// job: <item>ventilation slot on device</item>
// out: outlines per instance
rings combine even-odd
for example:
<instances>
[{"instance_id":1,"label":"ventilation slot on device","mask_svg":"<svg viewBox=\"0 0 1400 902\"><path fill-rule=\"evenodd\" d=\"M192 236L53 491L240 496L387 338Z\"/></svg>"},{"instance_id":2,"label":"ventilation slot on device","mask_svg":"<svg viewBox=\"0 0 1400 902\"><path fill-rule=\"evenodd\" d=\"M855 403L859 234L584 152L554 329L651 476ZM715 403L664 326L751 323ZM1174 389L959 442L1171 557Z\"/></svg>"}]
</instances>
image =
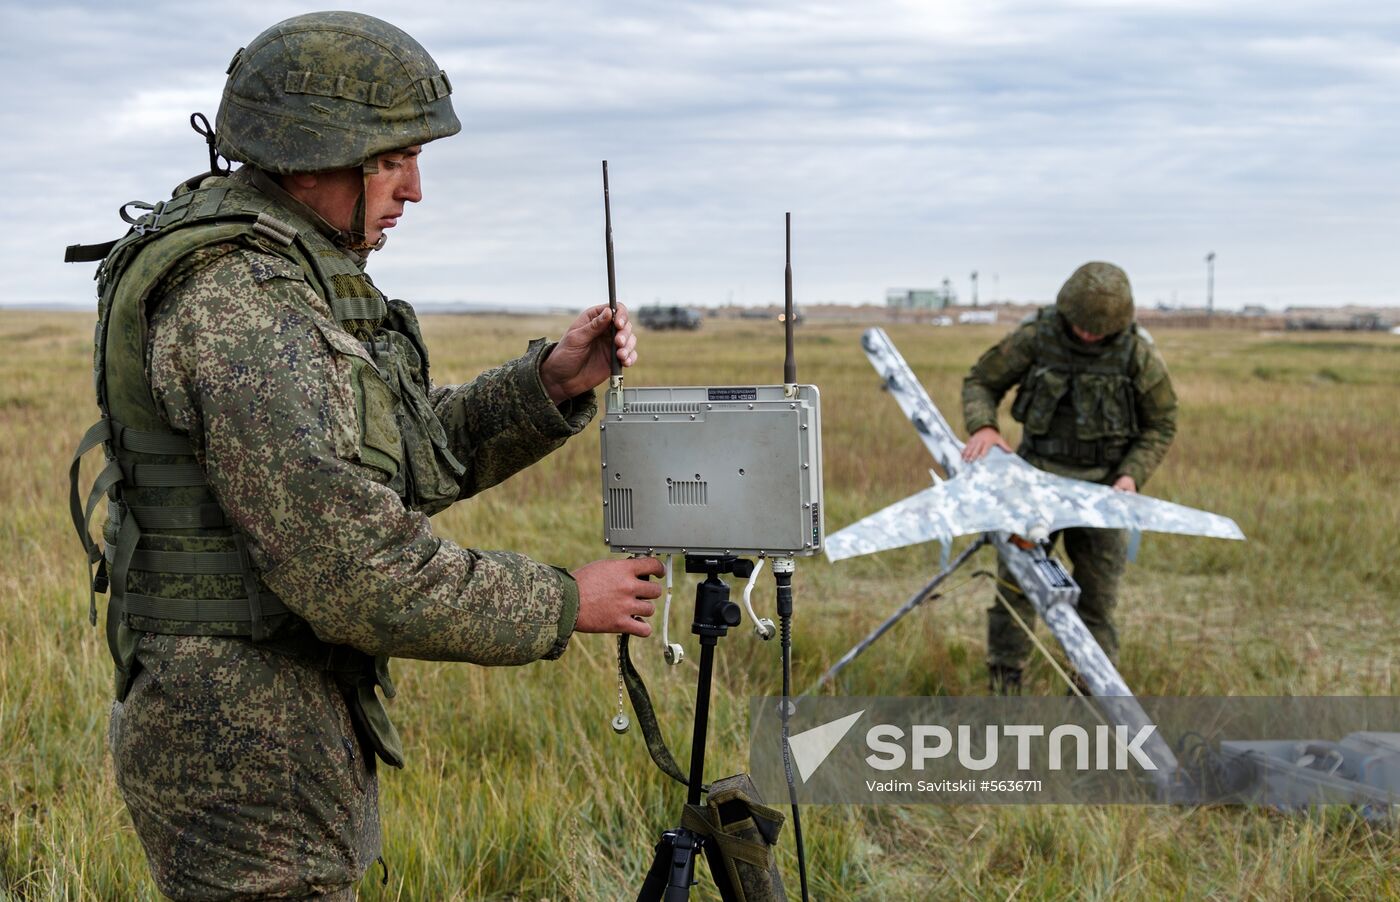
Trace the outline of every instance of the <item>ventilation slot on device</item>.
<instances>
[{"instance_id":1,"label":"ventilation slot on device","mask_svg":"<svg viewBox=\"0 0 1400 902\"><path fill-rule=\"evenodd\" d=\"M609 524L612 529L634 529L632 498L632 488L610 488L609 493Z\"/></svg>"},{"instance_id":2,"label":"ventilation slot on device","mask_svg":"<svg viewBox=\"0 0 1400 902\"><path fill-rule=\"evenodd\" d=\"M674 505L699 506L708 505L708 483L704 481L672 481L669 486L669 504Z\"/></svg>"},{"instance_id":3,"label":"ventilation slot on device","mask_svg":"<svg viewBox=\"0 0 1400 902\"><path fill-rule=\"evenodd\" d=\"M701 404L692 402L633 402L627 406L627 412L635 414L695 414L701 412Z\"/></svg>"}]
</instances>

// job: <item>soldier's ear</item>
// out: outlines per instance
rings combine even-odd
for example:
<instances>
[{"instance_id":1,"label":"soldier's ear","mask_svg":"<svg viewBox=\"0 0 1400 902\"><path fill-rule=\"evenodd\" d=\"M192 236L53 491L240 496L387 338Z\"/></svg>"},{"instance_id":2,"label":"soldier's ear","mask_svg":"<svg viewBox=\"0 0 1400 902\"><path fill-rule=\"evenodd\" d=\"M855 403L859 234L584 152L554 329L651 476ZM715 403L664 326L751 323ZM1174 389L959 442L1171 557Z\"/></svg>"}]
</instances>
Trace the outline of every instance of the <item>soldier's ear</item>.
<instances>
[{"instance_id":1,"label":"soldier's ear","mask_svg":"<svg viewBox=\"0 0 1400 902\"><path fill-rule=\"evenodd\" d=\"M290 190L296 189L305 190L315 189L319 181L316 173L312 172L306 173L294 173L281 176L283 186Z\"/></svg>"}]
</instances>

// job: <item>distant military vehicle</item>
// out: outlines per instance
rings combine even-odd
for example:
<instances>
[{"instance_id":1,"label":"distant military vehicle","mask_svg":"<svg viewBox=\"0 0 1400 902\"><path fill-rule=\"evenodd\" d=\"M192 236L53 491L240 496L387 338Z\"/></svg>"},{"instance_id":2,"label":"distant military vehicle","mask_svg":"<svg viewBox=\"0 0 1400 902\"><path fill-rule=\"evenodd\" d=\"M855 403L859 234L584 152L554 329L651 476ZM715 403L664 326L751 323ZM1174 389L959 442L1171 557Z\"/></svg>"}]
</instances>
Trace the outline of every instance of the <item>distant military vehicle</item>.
<instances>
[{"instance_id":1,"label":"distant military vehicle","mask_svg":"<svg viewBox=\"0 0 1400 902\"><path fill-rule=\"evenodd\" d=\"M644 327L655 329L674 329L695 330L701 326L702 317L699 311L691 307L654 305L640 308L636 313L637 322Z\"/></svg>"}]
</instances>

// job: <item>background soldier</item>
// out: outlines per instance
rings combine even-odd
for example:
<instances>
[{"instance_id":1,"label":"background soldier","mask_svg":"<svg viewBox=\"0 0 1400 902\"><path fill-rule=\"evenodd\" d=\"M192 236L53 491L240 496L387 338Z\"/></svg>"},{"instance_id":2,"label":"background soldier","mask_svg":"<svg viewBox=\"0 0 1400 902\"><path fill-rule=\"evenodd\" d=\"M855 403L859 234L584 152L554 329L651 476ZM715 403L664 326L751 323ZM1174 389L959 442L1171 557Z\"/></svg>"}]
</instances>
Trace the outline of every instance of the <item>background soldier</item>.
<instances>
[{"instance_id":1,"label":"background soldier","mask_svg":"<svg viewBox=\"0 0 1400 902\"><path fill-rule=\"evenodd\" d=\"M997 428L997 406L1011 386L1018 385L1011 415L1024 426L1018 454L1037 467L1059 475L1110 485L1122 491L1137 492L1160 463L1175 433L1176 399L1165 365L1146 330L1134 324L1134 306L1127 274L1112 264L1091 261L1075 271L1061 289L1054 307L1042 308L978 360L963 383L963 410L969 438L962 457L970 462L984 456L993 445L1011 451ZM1072 528L1053 535L1052 542L1061 536L1080 592L1078 614L1112 661L1117 659L1118 638L1112 617L1128 547L1123 530ZM998 601L988 609L988 667L993 692L1018 692L1030 641ZM1004 564L1000 565L1001 594L1028 624L1034 625L1034 609L1024 594L1003 587L1016 584Z\"/></svg>"},{"instance_id":2,"label":"background soldier","mask_svg":"<svg viewBox=\"0 0 1400 902\"><path fill-rule=\"evenodd\" d=\"M510 664L559 657L574 631L647 633L658 585L644 581L663 570L655 559L597 561L571 574L514 553L467 550L433 534L427 516L504 479L562 444L596 413L592 388L607 378L614 353L627 366L637 359L625 309L619 305L614 340L607 306L582 313L558 343L532 342L525 355L460 386L435 385L413 309L380 293L362 269L421 188L417 164L423 144L459 131L447 76L413 38L379 19L346 12L289 18L235 54L217 118L217 149L242 169L191 179L113 246L78 252L89 260L102 256L96 366L101 419L79 451L105 443L109 462L93 493L111 495L104 546L94 545L73 502L102 590L110 579L107 638L116 664L116 697L109 734L117 779L161 891L178 899L353 897L355 883L381 850L375 758L401 767L401 745L377 692L392 696L388 656Z\"/></svg>"}]
</instances>

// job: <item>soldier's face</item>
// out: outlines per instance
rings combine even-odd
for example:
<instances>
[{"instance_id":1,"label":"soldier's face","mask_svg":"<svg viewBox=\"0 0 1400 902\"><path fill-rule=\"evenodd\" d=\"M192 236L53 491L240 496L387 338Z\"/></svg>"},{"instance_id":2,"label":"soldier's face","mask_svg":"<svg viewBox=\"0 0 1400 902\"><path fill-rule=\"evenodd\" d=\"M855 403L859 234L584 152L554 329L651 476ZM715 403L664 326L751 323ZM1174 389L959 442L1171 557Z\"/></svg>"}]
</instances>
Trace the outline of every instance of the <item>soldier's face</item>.
<instances>
[{"instance_id":1,"label":"soldier's face","mask_svg":"<svg viewBox=\"0 0 1400 902\"><path fill-rule=\"evenodd\" d=\"M1077 339L1086 344L1095 344L1104 340L1108 336L1101 334L1097 334L1089 332L1076 325L1071 324L1071 329Z\"/></svg>"},{"instance_id":2,"label":"soldier's face","mask_svg":"<svg viewBox=\"0 0 1400 902\"><path fill-rule=\"evenodd\" d=\"M366 243L376 243L386 230L395 226L407 203L420 202L422 195L418 164L421 146L412 146L402 150L380 155L378 159L378 171L367 176L364 183L366 192L365 221Z\"/></svg>"},{"instance_id":3,"label":"soldier's face","mask_svg":"<svg viewBox=\"0 0 1400 902\"><path fill-rule=\"evenodd\" d=\"M365 197L365 244L374 245L387 229L393 227L401 216L407 203L420 201L422 197L418 163L421 146L412 146L400 150L382 154L376 159L377 171L367 175L357 168L307 174L295 174L284 178L283 184L292 194L310 206L331 225L349 232L361 192Z\"/></svg>"}]
</instances>

